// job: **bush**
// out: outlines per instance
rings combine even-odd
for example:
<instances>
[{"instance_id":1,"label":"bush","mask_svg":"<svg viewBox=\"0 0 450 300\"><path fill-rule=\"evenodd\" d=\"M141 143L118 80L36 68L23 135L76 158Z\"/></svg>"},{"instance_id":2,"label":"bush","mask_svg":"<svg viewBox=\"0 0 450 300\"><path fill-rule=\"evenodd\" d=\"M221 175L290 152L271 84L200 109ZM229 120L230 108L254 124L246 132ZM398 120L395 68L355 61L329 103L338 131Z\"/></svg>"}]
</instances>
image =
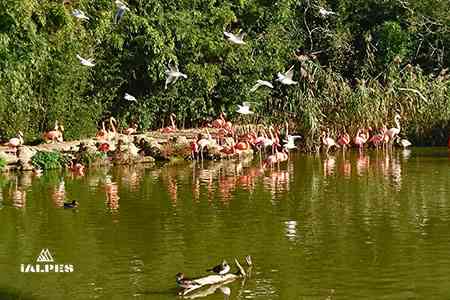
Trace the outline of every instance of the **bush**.
<instances>
[{"instance_id":1,"label":"bush","mask_svg":"<svg viewBox=\"0 0 450 300\"><path fill-rule=\"evenodd\" d=\"M31 159L32 165L37 168L44 170L52 169L56 169L64 167L69 161L70 160L61 153L56 151L49 152L43 151L38 151Z\"/></svg>"}]
</instances>

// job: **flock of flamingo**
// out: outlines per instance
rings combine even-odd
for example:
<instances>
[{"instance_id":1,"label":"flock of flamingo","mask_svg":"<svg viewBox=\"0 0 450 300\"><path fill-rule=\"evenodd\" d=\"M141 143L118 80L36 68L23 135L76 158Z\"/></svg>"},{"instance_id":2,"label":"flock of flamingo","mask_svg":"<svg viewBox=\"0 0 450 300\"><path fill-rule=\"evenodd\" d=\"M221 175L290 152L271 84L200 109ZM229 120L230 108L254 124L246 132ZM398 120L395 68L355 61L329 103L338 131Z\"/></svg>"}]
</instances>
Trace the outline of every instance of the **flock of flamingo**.
<instances>
[{"instance_id":1,"label":"flock of flamingo","mask_svg":"<svg viewBox=\"0 0 450 300\"><path fill-rule=\"evenodd\" d=\"M191 160L204 160L206 154L209 158L213 154L217 154L222 158L239 158L259 153L259 157L264 167L272 167L289 159L289 151L297 148L296 141L303 138L299 135L290 135L288 121L283 129L278 126L248 125L236 125L226 119L222 112L218 118L205 126L202 131L207 133L200 133L190 142ZM322 131L320 142L326 154L334 147L340 148L344 151L353 144L361 152L366 145L373 145L376 149L392 147L396 140L404 149L412 144L408 140L399 138L401 129L400 122L401 116L396 114L394 118L394 127L388 129L385 125L371 136L372 128L361 128L357 130L356 134L353 138L344 130L336 140L331 137L329 129ZM95 136L97 142L97 150L106 153L124 143L124 138L137 133L138 126L134 124L119 133L117 129L117 121L111 116L108 129L102 121L102 126ZM44 133L42 137L47 142L63 142L63 135L64 127L56 121L53 130ZM5 145L9 147L10 151L17 153L17 149L23 144L23 136L20 131L18 136L9 140ZM159 130L161 134L170 136L171 134L179 131L175 123L176 115L170 114L170 125ZM82 175L85 167L78 161L74 160L69 164L69 169ZM281 139L280 130L284 131ZM214 131L213 136L210 131Z\"/></svg>"}]
</instances>

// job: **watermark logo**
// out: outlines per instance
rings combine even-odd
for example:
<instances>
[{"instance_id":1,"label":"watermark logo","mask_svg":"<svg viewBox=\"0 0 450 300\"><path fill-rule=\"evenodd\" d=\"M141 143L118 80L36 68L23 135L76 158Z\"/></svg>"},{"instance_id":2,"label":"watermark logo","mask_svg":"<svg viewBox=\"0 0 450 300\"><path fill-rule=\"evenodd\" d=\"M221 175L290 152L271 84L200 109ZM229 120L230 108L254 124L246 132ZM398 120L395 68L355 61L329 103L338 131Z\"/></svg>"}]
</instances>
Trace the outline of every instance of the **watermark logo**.
<instances>
[{"instance_id":1,"label":"watermark logo","mask_svg":"<svg viewBox=\"0 0 450 300\"><path fill-rule=\"evenodd\" d=\"M37 259L37 262L54 262L54 260L49 250L50 249L42 249Z\"/></svg>"},{"instance_id":2,"label":"watermark logo","mask_svg":"<svg viewBox=\"0 0 450 300\"><path fill-rule=\"evenodd\" d=\"M54 259L49 249L46 248L41 250L36 260L37 264L21 264L20 269L21 273L52 273L52 272L56 273L73 272L75 267L71 264L60 264L54 263Z\"/></svg>"}]
</instances>

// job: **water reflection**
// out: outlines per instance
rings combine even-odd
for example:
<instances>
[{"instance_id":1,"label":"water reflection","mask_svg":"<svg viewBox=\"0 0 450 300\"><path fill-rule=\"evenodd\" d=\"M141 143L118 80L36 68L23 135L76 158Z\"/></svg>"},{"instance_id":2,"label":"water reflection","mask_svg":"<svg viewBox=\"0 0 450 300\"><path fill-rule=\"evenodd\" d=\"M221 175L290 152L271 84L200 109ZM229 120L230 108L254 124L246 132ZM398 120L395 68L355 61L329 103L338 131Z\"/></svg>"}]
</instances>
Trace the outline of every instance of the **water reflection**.
<instances>
[{"instance_id":1,"label":"water reflection","mask_svg":"<svg viewBox=\"0 0 450 300\"><path fill-rule=\"evenodd\" d=\"M120 198L118 194L118 187L117 183L112 181L112 176L108 175L107 175L105 179L105 185L106 203L107 207L112 211L117 211L119 208L119 200Z\"/></svg>"},{"instance_id":2,"label":"water reflection","mask_svg":"<svg viewBox=\"0 0 450 300\"><path fill-rule=\"evenodd\" d=\"M55 207L63 207L66 194L65 187L65 183L64 179L61 179L59 184L53 188L53 190L51 194L51 198Z\"/></svg>"}]
</instances>

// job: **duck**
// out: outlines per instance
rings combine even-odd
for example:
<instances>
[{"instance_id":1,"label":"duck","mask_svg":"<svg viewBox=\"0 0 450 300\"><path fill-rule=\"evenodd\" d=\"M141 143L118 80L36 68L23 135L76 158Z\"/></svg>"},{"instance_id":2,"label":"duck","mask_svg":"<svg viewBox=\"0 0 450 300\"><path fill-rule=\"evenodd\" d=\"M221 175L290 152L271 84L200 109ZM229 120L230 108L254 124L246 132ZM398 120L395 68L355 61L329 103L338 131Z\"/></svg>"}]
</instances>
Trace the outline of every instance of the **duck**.
<instances>
[{"instance_id":1,"label":"duck","mask_svg":"<svg viewBox=\"0 0 450 300\"><path fill-rule=\"evenodd\" d=\"M205 270L208 272L213 272L219 275L223 275L222 276L226 274L230 271L230 267L227 262L226 260L222 260L224 261L220 264L210 269Z\"/></svg>"},{"instance_id":2,"label":"duck","mask_svg":"<svg viewBox=\"0 0 450 300\"><path fill-rule=\"evenodd\" d=\"M78 207L79 203L75 200L71 201L73 202L64 202L63 206L64 208L68 208L69 209Z\"/></svg>"},{"instance_id":3,"label":"duck","mask_svg":"<svg viewBox=\"0 0 450 300\"><path fill-rule=\"evenodd\" d=\"M400 137L397 137L397 143L405 149L408 147L412 145L412 144L409 140L405 139L401 139Z\"/></svg>"},{"instance_id":4,"label":"duck","mask_svg":"<svg viewBox=\"0 0 450 300\"><path fill-rule=\"evenodd\" d=\"M184 273L180 273L182 272L176 274L176 282L178 286L182 288L187 289L191 288L195 286L200 286L200 284L194 280L193 280L189 278L185 277Z\"/></svg>"}]
</instances>

